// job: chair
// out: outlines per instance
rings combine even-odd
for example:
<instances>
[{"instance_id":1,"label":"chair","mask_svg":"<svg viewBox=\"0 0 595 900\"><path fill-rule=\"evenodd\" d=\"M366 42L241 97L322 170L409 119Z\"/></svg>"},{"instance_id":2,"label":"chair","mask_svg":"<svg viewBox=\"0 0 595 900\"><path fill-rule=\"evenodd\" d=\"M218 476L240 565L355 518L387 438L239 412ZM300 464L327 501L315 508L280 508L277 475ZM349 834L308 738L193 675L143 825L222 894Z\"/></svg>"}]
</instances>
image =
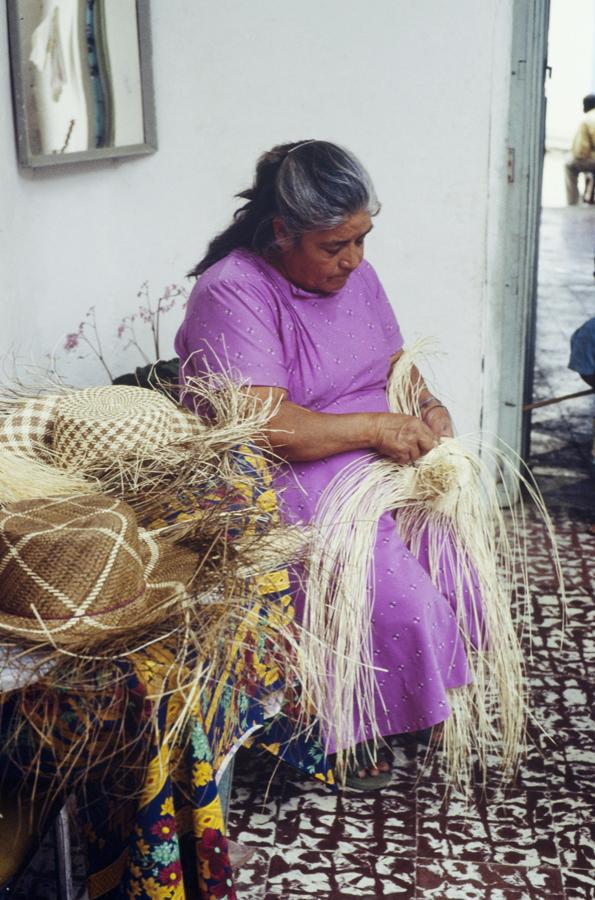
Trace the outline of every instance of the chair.
<instances>
[{"instance_id":1,"label":"chair","mask_svg":"<svg viewBox=\"0 0 595 900\"><path fill-rule=\"evenodd\" d=\"M39 862L38 850L42 857L43 873L49 884L53 881L52 895L59 900L74 900L80 896L81 885L76 886L73 869L69 817L66 805L62 807L42 839L38 842L34 832L24 832L15 843L14 837L18 835L20 826L18 806L15 798L5 796L0 823L0 897L18 897L27 895L27 867L37 857Z\"/></svg>"},{"instance_id":2,"label":"chair","mask_svg":"<svg viewBox=\"0 0 595 900\"><path fill-rule=\"evenodd\" d=\"M59 900L74 900L77 895L74 882L68 808L65 804L54 819L42 841L38 842L35 833L39 821L33 807L32 830L23 828L21 821L17 786L5 784L0 793L0 897L13 897L19 893L15 888L26 868L27 861L31 861L38 846L43 842L50 843L53 850L56 895ZM40 674L39 664L33 655L27 656L3 646L0 650L0 692L10 691L30 683ZM12 663L11 654L19 657L18 667Z\"/></svg>"}]
</instances>

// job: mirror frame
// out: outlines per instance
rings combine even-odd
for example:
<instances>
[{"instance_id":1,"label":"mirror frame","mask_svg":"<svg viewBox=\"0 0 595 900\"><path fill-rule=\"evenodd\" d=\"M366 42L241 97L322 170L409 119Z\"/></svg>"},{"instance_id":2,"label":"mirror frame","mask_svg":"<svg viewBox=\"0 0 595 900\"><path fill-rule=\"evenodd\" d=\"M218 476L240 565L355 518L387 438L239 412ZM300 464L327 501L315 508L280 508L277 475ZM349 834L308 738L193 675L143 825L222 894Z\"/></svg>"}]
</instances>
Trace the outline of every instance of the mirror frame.
<instances>
[{"instance_id":1,"label":"mirror frame","mask_svg":"<svg viewBox=\"0 0 595 900\"><path fill-rule=\"evenodd\" d=\"M21 35L19 9L20 0L7 0L8 26L8 35L11 69L12 93L18 161L22 167L36 168L74 163L150 154L157 150L157 140L152 62L152 50L149 0L136 0L137 25L139 48L142 107L144 131L144 143L97 148L63 154L59 153L45 154L32 152L25 103L25 63L21 50Z\"/></svg>"}]
</instances>

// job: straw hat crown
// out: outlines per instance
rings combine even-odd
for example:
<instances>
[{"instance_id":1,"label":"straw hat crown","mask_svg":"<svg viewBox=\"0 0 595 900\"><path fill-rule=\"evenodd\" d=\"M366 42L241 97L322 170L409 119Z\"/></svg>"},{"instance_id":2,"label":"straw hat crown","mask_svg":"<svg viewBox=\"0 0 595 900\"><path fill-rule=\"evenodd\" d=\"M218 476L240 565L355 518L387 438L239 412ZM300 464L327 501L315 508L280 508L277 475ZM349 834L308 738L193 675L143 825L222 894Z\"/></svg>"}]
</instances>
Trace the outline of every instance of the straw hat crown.
<instances>
[{"instance_id":1,"label":"straw hat crown","mask_svg":"<svg viewBox=\"0 0 595 900\"><path fill-rule=\"evenodd\" d=\"M52 446L62 468L75 468L119 457L150 454L152 450L192 437L200 428L197 418L177 407L161 393L133 386L111 386L109 387L85 389L66 395L55 409Z\"/></svg>"},{"instance_id":2,"label":"straw hat crown","mask_svg":"<svg viewBox=\"0 0 595 900\"><path fill-rule=\"evenodd\" d=\"M150 456L152 451L185 441L204 431L204 426L196 416L173 402L160 392L139 387L114 385L65 391L59 394L27 399L15 404L14 410L0 419L0 448L49 462L62 468L71 470L130 456Z\"/></svg>"},{"instance_id":3,"label":"straw hat crown","mask_svg":"<svg viewBox=\"0 0 595 900\"><path fill-rule=\"evenodd\" d=\"M166 548L148 533L138 529L134 512L127 503L98 494L92 494L66 499L20 501L0 508L0 630L16 633L29 640L50 638L54 644L81 647L92 636L95 641L108 636L113 630L133 627L140 620L146 623L148 617L164 603L181 600L196 568L196 556L183 548Z\"/></svg>"}]
</instances>

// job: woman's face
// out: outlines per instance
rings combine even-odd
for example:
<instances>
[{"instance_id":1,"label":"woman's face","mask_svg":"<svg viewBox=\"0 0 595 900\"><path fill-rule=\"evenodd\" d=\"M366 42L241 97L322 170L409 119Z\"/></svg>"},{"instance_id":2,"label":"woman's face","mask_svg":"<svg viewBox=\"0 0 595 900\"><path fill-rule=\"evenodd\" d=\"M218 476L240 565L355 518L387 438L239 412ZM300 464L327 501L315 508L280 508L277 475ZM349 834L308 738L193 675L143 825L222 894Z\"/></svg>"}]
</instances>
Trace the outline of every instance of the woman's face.
<instances>
[{"instance_id":1,"label":"woman's face","mask_svg":"<svg viewBox=\"0 0 595 900\"><path fill-rule=\"evenodd\" d=\"M350 275L362 261L364 254L364 239L373 227L370 215L363 211L347 217L342 224L332 229L307 232L297 242L284 245L283 240L286 236L282 220L277 218L273 222L276 238L281 241L280 250L274 262L285 277L298 286L311 292L333 293L343 289Z\"/></svg>"}]
</instances>

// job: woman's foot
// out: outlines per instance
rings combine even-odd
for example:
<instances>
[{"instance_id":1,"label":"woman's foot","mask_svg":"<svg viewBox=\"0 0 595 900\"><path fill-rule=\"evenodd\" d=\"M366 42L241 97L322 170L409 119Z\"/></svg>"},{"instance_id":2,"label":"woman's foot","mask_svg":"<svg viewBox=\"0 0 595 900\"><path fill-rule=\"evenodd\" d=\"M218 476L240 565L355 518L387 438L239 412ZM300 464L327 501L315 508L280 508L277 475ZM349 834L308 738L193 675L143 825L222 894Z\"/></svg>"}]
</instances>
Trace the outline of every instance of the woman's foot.
<instances>
[{"instance_id":1,"label":"woman's foot","mask_svg":"<svg viewBox=\"0 0 595 900\"><path fill-rule=\"evenodd\" d=\"M378 747L376 757L377 768L380 772L391 773L394 760L394 752L389 744L384 744Z\"/></svg>"},{"instance_id":2,"label":"woman's foot","mask_svg":"<svg viewBox=\"0 0 595 900\"><path fill-rule=\"evenodd\" d=\"M378 790L388 785L391 780L392 760L393 754L389 747L379 747L375 748L372 744L365 742L356 746L355 759L348 769L345 782L348 787L357 790Z\"/></svg>"}]
</instances>

